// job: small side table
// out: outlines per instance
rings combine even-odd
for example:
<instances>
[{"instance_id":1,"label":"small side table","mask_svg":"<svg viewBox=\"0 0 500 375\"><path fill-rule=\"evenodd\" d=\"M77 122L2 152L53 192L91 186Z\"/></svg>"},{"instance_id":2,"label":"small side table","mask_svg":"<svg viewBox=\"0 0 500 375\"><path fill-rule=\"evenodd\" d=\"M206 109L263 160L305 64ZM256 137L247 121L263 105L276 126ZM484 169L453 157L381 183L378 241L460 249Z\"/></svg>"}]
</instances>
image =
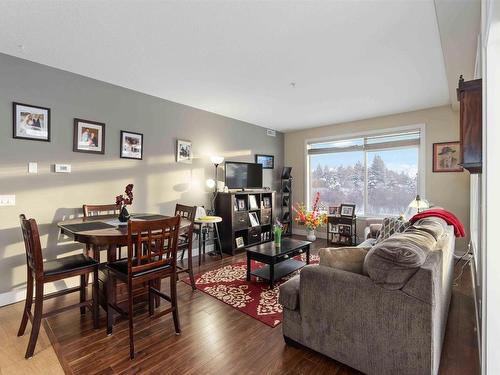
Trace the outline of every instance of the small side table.
<instances>
[{"instance_id":1,"label":"small side table","mask_svg":"<svg viewBox=\"0 0 500 375\"><path fill-rule=\"evenodd\" d=\"M201 263L201 250L203 247L203 254L205 254L206 242L213 241L215 249L214 250L218 249L219 254L222 260L223 257L222 249L218 227L218 223L222 223L222 218L218 216L206 216L195 219L194 223L199 226L199 234L198 238L199 246L198 244L199 258L198 257L200 267ZM208 238L208 227L206 232L202 228L207 225L213 225L214 229L214 234L213 238Z\"/></svg>"}]
</instances>

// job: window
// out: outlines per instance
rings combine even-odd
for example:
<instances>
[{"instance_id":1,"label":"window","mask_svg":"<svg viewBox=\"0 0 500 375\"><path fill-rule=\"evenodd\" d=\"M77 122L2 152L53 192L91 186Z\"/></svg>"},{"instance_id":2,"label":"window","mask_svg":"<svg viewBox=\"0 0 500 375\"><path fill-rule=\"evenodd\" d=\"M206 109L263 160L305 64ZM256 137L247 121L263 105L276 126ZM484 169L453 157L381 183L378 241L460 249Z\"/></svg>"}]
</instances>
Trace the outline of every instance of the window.
<instances>
[{"instance_id":1,"label":"window","mask_svg":"<svg viewBox=\"0 0 500 375\"><path fill-rule=\"evenodd\" d=\"M391 216L403 213L419 191L419 160L420 130L323 142L311 143L307 144L308 163L309 195L308 200L309 206L316 193L320 192L320 207L325 210L330 206L346 203L355 204L357 215Z\"/></svg>"}]
</instances>

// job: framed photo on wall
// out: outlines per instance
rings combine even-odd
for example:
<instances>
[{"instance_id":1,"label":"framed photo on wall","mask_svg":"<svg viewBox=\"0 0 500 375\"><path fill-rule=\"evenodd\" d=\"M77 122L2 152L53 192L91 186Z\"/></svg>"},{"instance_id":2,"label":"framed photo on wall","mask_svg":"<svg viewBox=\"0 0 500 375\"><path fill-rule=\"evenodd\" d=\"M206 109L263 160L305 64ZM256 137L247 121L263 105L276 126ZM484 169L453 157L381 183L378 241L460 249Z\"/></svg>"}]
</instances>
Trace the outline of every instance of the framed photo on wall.
<instances>
[{"instance_id":1,"label":"framed photo on wall","mask_svg":"<svg viewBox=\"0 0 500 375\"><path fill-rule=\"evenodd\" d=\"M92 121L75 118L74 121L74 128L73 151L78 152L98 154L105 154L105 124L103 123Z\"/></svg>"},{"instance_id":2,"label":"framed photo on wall","mask_svg":"<svg viewBox=\"0 0 500 375\"><path fill-rule=\"evenodd\" d=\"M177 140L177 156L176 161L178 162L187 163L191 164L192 162L193 155L192 154L192 143L191 141L181 140Z\"/></svg>"},{"instance_id":3,"label":"framed photo on wall","mask_svg":"<svg viewBox=\"0 0 500 375\"><path fill-rule=\"evenodd\" d=\"M43 107L19 103L13 102L13 138L31 140L50 142L50 108Z\"/></svg>"},{"instance_id":4,"label":"framed photo on wall","mask_svg":"<svg viewBox=\"0 0 500 375\"><path fill-rule=\"evenodd\" d=\"M121 131L120 144L120 158L143 160L143 134L126 131Z\"/></svg>"},{"instance_id":5,"label":"framed photo on wall","mask_svg":"<svg viewBox=\"0 0 500 375\"><path fill-rule=\"evenodd\" d=\"M260 164L262 164L264 170L265 169L274 169L274 156L272 155L268 155L256 154L255 157L255 163Z\"/></svg>"},{"instance_id":6,"label":"framed photo on wall","mask_svg":"<svg viewBox=\"0 0 500 375\"><path fill-rule=\"evenodd\" d=\"M460 159L461 151L461 146L459 141L450 142L436 143L433 144L433 172L462 172L463 168L458 164Z\"/></svg>"}]
</instances>

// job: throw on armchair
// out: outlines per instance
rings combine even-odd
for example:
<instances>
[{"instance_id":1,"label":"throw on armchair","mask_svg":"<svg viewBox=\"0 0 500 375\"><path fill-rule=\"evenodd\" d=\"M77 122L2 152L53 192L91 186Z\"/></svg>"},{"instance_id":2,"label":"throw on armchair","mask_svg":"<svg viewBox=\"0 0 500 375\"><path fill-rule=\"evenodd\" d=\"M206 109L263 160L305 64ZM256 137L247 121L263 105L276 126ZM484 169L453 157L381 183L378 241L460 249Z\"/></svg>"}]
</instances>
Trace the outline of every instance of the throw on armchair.
<instances>
[{"instance_id":1,"label":"throw on armchair","mask_svg":"<svg viewBox=\"0 0 500 375\"><path fill-rule=\"evenodd\" d=\"M422 223L418 222L403 233L396 234L369 249L365 248L320 249L320 264L305 266L301 273L280 286L280 302L283 306L283 335L287 343L303 345L370 375L437 375L450 301L453 272L453 256L455 237L452 228L442 221Z\"/></svg>"}]
</instances>

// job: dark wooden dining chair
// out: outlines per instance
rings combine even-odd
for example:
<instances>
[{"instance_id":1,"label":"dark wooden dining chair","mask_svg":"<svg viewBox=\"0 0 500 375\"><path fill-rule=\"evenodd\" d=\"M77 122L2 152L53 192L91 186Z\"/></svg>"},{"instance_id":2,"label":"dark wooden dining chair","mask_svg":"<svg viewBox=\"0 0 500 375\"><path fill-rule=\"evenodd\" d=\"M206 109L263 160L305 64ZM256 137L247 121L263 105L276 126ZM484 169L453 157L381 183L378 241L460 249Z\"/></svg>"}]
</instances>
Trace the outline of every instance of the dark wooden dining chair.
<instances>
[{"instance_id":1,"label":"dark wooden dining chair","mask_svg":"<svg viewBox=\"0 0 500 375\"><path fill-rule=\"evenodd\" d=\"M94 328L98 328L99 311L98 296L98 282L93 283L92 299L87 301L85 276L93 272L94 280L97 280L98 264L95 260L83 254L74 255L47 261L43 259L38 227L35 219L26 219L26 215L20 214L20 222L26 251L27 265L27 294L18 336L24 335L28 320L33 324L25 359L33 356L40 328L41 319L57 314L70 309L79 307L81 314L85 315L85 307L92 308ZM43 308L43 301L47 299L78 291L80 292L80 302L44 313ZM67 289L50 294L44 295L44 284L68 278L80 275L80 286ZM30 312L33 302L33 290L35 286L34 313Z\"/></svg>"},{"instance_id":2,"label":"dark wooden dining chair","mask_svg":"<svg viewBox=\"0 0 500 375\"><path fill-rule=\"evenodd\" d=\"M108 300L107 307L107 333L112 334L113 315L115 311L121 315L128 317L129 327L130 359L134 359L133 290L137 285L147 283L149 308L149 315L154 316L154 295L171 302L171 307L156 315L160 316L172 312L176 335L180 333L180 329L177 302L177 282L176 263L180 220L180 216L157 220L143 221L138 221L129 220L128 225L128 234L127 259L107 263L106 267L108 271L107 295L111 295L114 283L112 278L116 278L126 283L128 295L128 308L126 312L112 301ZM158 281L169 277L170 287L170 296L161 292L158 287Z\"/></svg>"},{"instance_id":3,"label":"dark wooden dining chair","mask_svg":"<svg viewBox=\"0 0 500 375\"><path fill-rule=\"evenodd\" d=\"M106 215L119 215L121 209L120 205L112 204L83 204L83 213L84 219L90 217ZM94 253L93 255L93 250L88 243L86 246L86 255L95 258ZM121 258L121 247L118 247L119 258Z\"/></svg>"},{"instance_id":4,"label":"dark wooden dining chair","mask_svg":"<svg viewBox=\"0 0 500 375\"><path fill-rule=\"evenodd\" d=\"M194 222L196 214L197 206L188 206L180 204L176 204L175 211L175 215L181 217L181 219L189 220L191 223L187 230L183 233L179 235L178 250L182 250L180 258L183 262L185 252L187 249L188 257L187 261L189 266L185 267L177 265L177 274L188 273L192 289L196 290L194 275L193 270L192 253Z\"/></svg>"}]
</instances>

